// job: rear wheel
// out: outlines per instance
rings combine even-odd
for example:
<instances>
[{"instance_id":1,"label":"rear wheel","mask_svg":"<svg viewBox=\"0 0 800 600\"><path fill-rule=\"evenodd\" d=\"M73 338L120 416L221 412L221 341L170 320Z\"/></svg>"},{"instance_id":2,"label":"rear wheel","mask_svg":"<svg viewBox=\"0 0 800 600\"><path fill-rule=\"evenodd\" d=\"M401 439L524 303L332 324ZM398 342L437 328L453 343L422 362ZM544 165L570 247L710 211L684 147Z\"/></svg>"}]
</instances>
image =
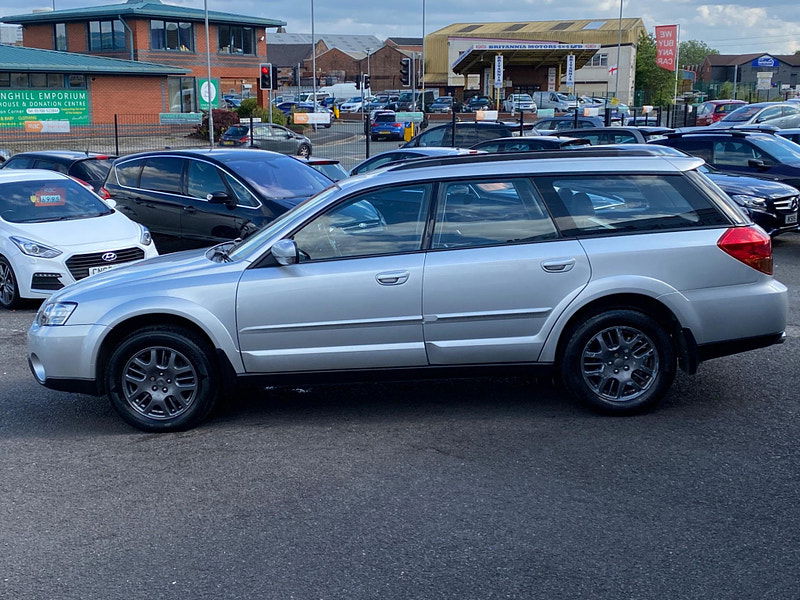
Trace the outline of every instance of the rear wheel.
<instances>
[{"instance_id":1,"label":"rear wheel","mask_svg":"<svg viewBox=\"0 0 800 600\"><path fill-rule=\"evenodd\" d=\"M194 427L204 419L215 405L219 392L219 373L209 344L193 332L179 328L153 326L143 328L124 338L111 353L106 371L106 388L113 407L127 423L141 430L152 432L180 431Z\"/></svg>"},{"instance_id":2,"label":"rear wheel","mask_svg":"<svg viewBox=\"0 0 800 600\"><path fill-rule=\"evenodd\" d=\"M19 290L15 274L9 261L4 257L0 256L0 306L6 309L13 309L18 307L20 303L20 299Z\"/></svg>"},{"instance_id":3,"label":"rear wheel","mask_svg":"<svg viewBox=\"0 0 800 600\"><path fill-rule=\"evenodd\" d=\"M589 407L604 413L621 415L642 412L653 407L662 399L674 379L676 368L676 355L672 341L665 327L646 314L633 310L619 309L602 313L585 320L572 331L565 347L561 364L561 375L569 391Z\"/></svg>"},{"instance_id":4,"label":"rear wheel","mask_svg":"<svg viewBox=\"0 0 800 600\"><path fill-rule=\"evenodd\" d=\"M307 158L311 156L311 147L307 144L301 144L298 149L297 151L297 155L304 158Z\"/></svg>"}]
</instances>

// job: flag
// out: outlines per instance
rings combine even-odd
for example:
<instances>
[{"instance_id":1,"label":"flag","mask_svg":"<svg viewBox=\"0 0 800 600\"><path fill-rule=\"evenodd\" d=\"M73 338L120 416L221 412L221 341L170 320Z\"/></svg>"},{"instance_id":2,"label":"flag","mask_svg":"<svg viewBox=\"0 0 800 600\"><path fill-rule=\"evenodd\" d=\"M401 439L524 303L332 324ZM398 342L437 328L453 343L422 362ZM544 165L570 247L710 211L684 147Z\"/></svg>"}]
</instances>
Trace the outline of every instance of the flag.
<instances>
[{"instance_id":1,"label":"flag","mask_svg":"<svg viewBox=\"0 0 800 600\"><path fill-rule=\"evenodd\" d=\"M609 75L613 75L618 69L618 67L616 66L610 66L608 70Z\"/></svg>"},{"instance_id":2,"label":"flag","mask_svg":"<svg viewBox=\"0 0 800 600\"><path fill-rule=\"evenodd\" d=\"M667 25L665 26L655 26L656 50L656 66L673 72L677 70L678 50L678 25Z\"/></svg>"}]
</instances>

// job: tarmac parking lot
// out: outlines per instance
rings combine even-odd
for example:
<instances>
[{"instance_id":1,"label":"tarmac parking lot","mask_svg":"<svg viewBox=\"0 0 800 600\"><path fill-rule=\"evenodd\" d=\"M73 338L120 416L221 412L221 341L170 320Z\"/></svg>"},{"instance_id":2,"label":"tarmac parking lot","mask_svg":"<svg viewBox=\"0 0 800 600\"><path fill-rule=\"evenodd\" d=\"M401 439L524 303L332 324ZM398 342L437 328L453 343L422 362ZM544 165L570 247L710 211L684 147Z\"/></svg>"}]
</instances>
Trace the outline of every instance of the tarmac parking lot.
<instances>
[{"instance_id":1,"label":"tarmac parking lot","mask_svg":"<svg viewBox=\"0 0 800 600\"><path fill-rule=\"evenodd\" d=\"M35 383L26 366L25 333L37 306L0 314L0 598L17 600L173 598L256 599L649 599L744 599L797 600L800 596L800 450L800 358L800 234L789 234L775 241L776 277L790 287L790 322L786 344L704 363L694 378L681 373L662 407L651 414L625 418L601 417L583 410L548 380L491 378L280 388L242 394L225 403L201 428L178 434L143 434L124 425L105 400L47 390Z\"/></svg>"}]
</instances>

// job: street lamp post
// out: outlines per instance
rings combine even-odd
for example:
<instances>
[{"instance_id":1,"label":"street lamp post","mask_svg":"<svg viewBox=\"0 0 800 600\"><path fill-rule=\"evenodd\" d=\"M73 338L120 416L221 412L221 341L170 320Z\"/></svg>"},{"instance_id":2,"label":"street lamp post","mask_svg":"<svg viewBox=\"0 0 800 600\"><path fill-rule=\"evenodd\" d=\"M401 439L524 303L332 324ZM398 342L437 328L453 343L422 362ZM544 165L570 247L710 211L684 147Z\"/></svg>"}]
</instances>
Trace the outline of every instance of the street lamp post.
<instances>
[{"instance_id":1,"label":"street lamp post","mask_svg":"<svg viewBox=\"0 0 800 600\"><path fill-rule=\"evenodd\" d=\"M623 4L623 0L619 0L619 10L618 33L617 55L615 79L615 90L614 97L619 99L619 80L621 68L620 66L621 52L622 30Z\"/></svg>"},{"instance_id":2,"label":"street lamp post","mask_svg":"<svg viewBox=\"0 0 800 600\"><path fill-rule=\"evenodd\" d=\"M214 129L212 96L211 93L215 88L212 83L211 78L211 61L210 44L209 23L208 0L204 0L204 23L206 43L207 88L208 100L208 109L209 139L210 148L214 148ZM202 85L200 90L202 93Z\"/></svg>"},{"instance_id":3,"label":"street lamp post","mask_svg":"<svg viewBox=\"0 0 800 600\"><path fill-rule=\"evenodd\" d=\"M312 112L316 112L317 94L317 81L316 58L315 29L314 6L314 0L310 0L311 12L311 36L312 58L312 105L313 107Z\"/></svg>"}]
</instances>

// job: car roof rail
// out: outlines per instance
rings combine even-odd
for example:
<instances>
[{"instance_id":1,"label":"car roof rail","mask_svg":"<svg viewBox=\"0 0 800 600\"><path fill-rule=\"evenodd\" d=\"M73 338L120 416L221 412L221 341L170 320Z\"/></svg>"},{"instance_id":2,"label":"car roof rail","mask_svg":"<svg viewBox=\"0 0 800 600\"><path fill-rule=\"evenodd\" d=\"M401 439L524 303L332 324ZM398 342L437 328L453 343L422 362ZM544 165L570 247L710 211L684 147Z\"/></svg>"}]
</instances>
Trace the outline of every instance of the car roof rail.
<instances>
[{"instance_id":1,"label":"car roof rail","mask_svg":"<svg viewBox=\"0 0 800 600\"><path fill-rule=\"evenodd\" d=\"M645 150L622 150L615 148L605 149L600 146L590 148L560 149L541 151L534 151L464 155L421 157L407 161L386 170L391 172L438 166L444 166L464 164L506 162L513 161L538 159L581 158L631 157L635 156L648 157L653 157L655 153Z\"/></svg>"},{"instance_id":2,"label":"car roof rail","mask_svg":"<svg viewBox=\"0 0 800 600\"><path fill-rule=\"evenodd\" d=\"M759 131L745 130L741 128L736 129L730 128L709 128L706 130L701 130L685 131L681 132L677 131L664 134L666 138L676 138L688 135L703 135L730 134L736 137L746 137L748 133L756 133Z\"/></svg>"}]
</instances>

